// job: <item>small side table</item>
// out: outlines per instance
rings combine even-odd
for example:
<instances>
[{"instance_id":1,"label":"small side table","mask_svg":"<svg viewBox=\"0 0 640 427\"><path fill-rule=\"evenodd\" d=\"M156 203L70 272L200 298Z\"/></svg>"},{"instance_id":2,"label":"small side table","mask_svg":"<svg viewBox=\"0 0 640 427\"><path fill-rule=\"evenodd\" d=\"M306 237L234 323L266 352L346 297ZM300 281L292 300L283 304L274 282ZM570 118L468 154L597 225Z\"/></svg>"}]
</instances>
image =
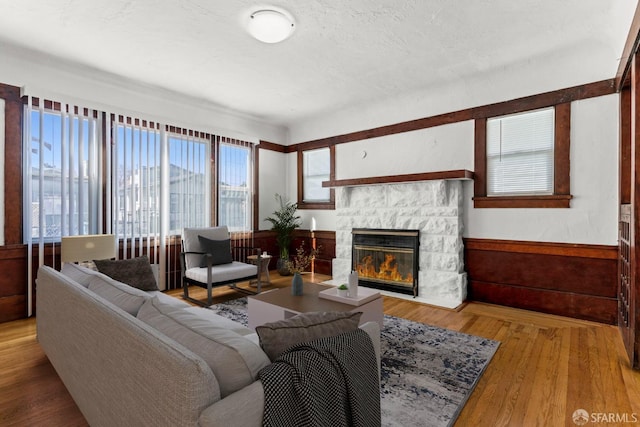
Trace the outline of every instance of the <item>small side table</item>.
<instances>
[{"instance_id":1,"label":"small side table","mask_svg":"<svg viewBox=\"0 0 640 427\"><path fill-rule=\"evenodd\" d=\"M272 258L272 255L260 255L260 265L259 267L261 271L261 275L266 277L266 281L262 281L262 283L270 284L269 268L269 264ZM246 257L251 264L257 265L258 259L258 255L250 255ZM257 287L257 281L253 280L250 282L250 286Z\"/></svg>"}]
</instances>

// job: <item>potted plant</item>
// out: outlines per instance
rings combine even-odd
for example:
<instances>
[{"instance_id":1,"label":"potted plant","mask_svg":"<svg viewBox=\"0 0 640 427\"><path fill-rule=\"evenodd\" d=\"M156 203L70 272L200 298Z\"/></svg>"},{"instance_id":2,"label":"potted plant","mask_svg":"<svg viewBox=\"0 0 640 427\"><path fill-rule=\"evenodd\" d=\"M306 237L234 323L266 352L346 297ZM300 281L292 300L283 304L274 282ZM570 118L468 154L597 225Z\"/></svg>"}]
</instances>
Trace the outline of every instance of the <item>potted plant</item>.
<instances>
[{"instance_id":1,"label":"potted plant","mask_svg":"<svg viewBox=\"0 0 640 427\"><path fill-rule=\"evenodd\" d=\"M282 275L290 275L291 273L287 267L286 262L289 258L289 248L293 235L293 231L301 225L300 216L296 215L297 209L297 204L289 201L278 194L274 195L279 202L280 208L273 213L271 216L264 219L272 224L271 230L276 232L276 242L279 249L279 258L277 264L278 272Z\"/></svg>"},{"instance_id":2,"label":"potted plant","mask_svg":"<svg viewBox=\"0 0 640 427\"><path fill-rule=\"evenodd\" d=\"M348 295L348 287L346 284L342 284L337 288L337 292L338 296L345 297L349 296Z\"/></svg>"}]
</instances>

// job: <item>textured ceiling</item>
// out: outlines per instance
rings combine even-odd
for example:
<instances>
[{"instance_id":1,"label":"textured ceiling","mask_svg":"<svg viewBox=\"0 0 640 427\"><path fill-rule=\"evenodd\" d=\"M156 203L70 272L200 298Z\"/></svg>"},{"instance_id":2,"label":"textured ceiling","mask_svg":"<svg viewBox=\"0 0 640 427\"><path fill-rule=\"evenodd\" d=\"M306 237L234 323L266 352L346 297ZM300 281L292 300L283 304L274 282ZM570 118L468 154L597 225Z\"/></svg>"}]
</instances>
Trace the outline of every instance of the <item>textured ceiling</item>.
<instances>
[{"instance_id":1,"label":"textured ceiling","mask_svg":"<svg viewBox=\"0 0 640 427\"><path fill-rule=\"evenodd\" d=\"M614 77L637 2L629 0L604 1L600 0L401 0L279 0L274 5L285 8L296 18L297 28L290 40L274 45L263 44L251 38L243 29L242 22L250 12L266 4L243 0L0 0L0 41L43 52L129 79L169 89L278 124L286 125L338 109L355 106L421 91L455 80L460 82L538 58L553 57L553 53L583 55L574 61L579 68L587 64L594 69L590 75L602 79Z\"/></svg>"}]
</instances>

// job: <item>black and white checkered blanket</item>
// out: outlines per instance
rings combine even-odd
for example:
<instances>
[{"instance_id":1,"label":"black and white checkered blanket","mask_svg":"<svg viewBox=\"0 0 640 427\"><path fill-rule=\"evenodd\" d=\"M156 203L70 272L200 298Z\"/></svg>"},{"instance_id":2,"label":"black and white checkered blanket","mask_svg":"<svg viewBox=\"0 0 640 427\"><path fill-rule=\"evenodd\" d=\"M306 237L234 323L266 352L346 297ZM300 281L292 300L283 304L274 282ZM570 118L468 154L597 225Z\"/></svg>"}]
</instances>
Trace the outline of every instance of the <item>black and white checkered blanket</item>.
<instances>
[{"instance_id":1,"label":"black and white checkered blanket","mask_svg":"<svg viewBox=\"0 0 640 427\"><path fill-rule=\"evenodd\" d=\"M370 337L361 328L337 336L319 339L292 347L284 353L272 364L260 371L259 377L263 384L265 393L265 403L263 423L264 427L305 426L379 426L381 422L379 378L375 353Z\"/></svg>"}]
</instances>

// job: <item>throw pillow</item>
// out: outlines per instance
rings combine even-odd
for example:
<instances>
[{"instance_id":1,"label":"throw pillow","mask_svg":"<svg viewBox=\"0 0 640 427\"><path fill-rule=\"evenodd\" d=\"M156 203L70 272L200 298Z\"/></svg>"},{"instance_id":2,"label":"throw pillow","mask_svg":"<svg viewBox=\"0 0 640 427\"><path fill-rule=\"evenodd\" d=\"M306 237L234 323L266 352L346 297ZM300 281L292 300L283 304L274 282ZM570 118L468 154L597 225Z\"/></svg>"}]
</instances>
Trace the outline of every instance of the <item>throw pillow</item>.
<instances>
[{"instance_id":1,"label":"throw pillow","mask_svg":"<svg viewBox=\"0 0 640 427\"><path fill-rule=\"evenodd\" d=\"M151 291L158 290L157 284L150 265L149 260L145 255L137 258L121 260L94 260L96 266L100 272L118 281L139 289L146 291Z\"/></svg>"},{"instance_id":2,"label":"throw pillow","mask_svg":"<svg viewBox=\"0 0 640 427\"><path fill-rule=\"evenodd\" d=\"M334 336L349 331L357 329L362 312L312 312L297 315L288 319L257 326L256 331L260 340L260 345L272 362L286 350L297 344L310 341L319 338Z\"/></svg>"},{"instance_id":3,"label":"throw pillow","mask_svg":"<svg viewBox=\"0 0 640 427\"><path fill-rule=\"evenodd\" d=\"M197 237L202 248L202 252L212 255L212 266L232 263L233 261L231 253L231 246L230 239L220 240L213 240L200 235ZM201 262L200 267L207 267L207 257L203 255Z\"/></svg>"}]
</instances>

